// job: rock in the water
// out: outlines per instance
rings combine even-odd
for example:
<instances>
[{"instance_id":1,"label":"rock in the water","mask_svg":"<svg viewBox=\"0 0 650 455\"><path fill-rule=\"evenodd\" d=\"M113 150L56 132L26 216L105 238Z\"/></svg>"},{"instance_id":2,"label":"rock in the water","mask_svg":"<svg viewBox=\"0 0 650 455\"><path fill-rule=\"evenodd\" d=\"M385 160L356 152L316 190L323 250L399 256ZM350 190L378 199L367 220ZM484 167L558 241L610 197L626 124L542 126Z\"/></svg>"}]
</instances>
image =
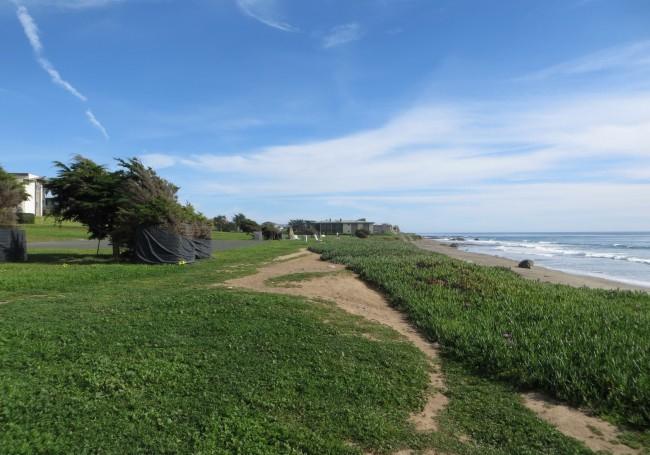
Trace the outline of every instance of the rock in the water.
<instances>
[{"instance_id":1,"label":"rock in the water","mask_svg":"<svg viewBox=\"0 0 650 455\"><path fill-rule=\"evenodd\" d=\"M518 265L519 269L520 268L532 269L534 264L535 263L531 260L526 259L526 260L521 261Z\"/></svg>"},{"instance_id":2,"label":"rock in the water","mask_svg":"<svg viewBox=\"0 0 650 455\"><path fill-rule=\"evenodd\" d=\"M459 246L459 244L455 243L451 243L449 246L449 247L454 248L458 248Z\"/></svg>"}]
</instances>

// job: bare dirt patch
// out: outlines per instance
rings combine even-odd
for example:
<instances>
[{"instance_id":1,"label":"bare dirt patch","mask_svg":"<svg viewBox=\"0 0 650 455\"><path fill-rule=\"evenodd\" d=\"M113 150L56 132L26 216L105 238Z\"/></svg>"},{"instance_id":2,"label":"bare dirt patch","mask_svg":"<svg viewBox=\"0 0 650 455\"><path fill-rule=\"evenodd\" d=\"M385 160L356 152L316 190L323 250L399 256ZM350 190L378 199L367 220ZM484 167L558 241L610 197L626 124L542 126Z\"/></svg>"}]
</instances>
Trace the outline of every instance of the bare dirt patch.
<instances>
[{"instance_id":1,"label":"bare dirt patch","mask_svg":"<svg viewBox=\"0 0 650 455\"><path fill-rule=\"evenodd\" d=\"M274 260L274 262L277 262L289 260L305 256L311 254L306 250L308 249L303 248L297 252L277 257Z\"/></svg>"},{"instance_id":2,"label":"bare dirt patch","mask_svg":"<svg viewBox=\"0 0 650 455\"><path fill-rule=\"evenodd\" d=\"M256 274L226 281L224 285L269 293L286 294L333 301L339 307L350 313L390 327L402 335L424 353L431 362L430 384L431 389L429 398L422 412L411 416L411 420L419 431L434 431L438 428L436 418L448 403L448 398L442 393L445 389L443 376L437 362L439 357L438 348L423 337L408 323L400 312L392 308L381 294L372 289L351 272L345 270L345 266L322 261L318 255L307 250L277 258L274 262L263 267ZM339 272L297 282L294 287L277 288L267 284L274 278L291 274L313 272Z\"/></svg>"},{"instance_id":3,"label":"bare dirt patch","mask_svg":"<svg viewBox=\"0 0 650 455\"><path fill-rule=\"evenodd\" d=\"M401 450L397 452L396 452L392 455L416 455L417 452L410 450L406 449L408 450ZM443 455L441 454L443 453L432 450L427 450L424 452L422 452L422 455Z\"/></svg>"},{"instance_id":4,"label":"bare dirt patch","mask_svg":"<svg viewBox=\"0 0 650 455\"><path fill-rule=\"evenodd\" d=\"M415 414L410 417L411 422L415 425L416 429L420 431L438 431L437 421L437 417L446 406L448 402L448 398L441 392L444 390L444 382L441 373L436 365L436 369L430 373L430 377L431 394L424 408L421 413Z\"/></svg>"},{"instance_id":5,"label":"bare dirt patch","mask_svg":"<svg viewBox=\"0 0 650 455\"><path fill-rule=\"evenodd\" d=\"M629 447L617 441L620 433L615 426L598 418L590 416L576 409L567 406L536 393L523 394L524 404L541 418L556 427L559 431L568 436L583 442L587 447L596 452L603 451L618 455L637 454L641 451Z\"/></svg>"}]
</instances>

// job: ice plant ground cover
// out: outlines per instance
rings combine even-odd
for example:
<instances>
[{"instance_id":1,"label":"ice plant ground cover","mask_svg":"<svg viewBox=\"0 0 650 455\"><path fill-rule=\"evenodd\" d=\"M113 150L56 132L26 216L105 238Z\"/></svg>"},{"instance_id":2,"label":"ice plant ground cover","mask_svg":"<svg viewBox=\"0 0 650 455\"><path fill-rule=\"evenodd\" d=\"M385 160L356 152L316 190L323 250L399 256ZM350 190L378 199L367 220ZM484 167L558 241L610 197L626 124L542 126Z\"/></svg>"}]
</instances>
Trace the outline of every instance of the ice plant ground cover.
<instances>
[{"instance_id":1,"label":"ice plant ground cover","mask_svg":"<svg viewBox=\"0 0 650 455\"><path fill-rule=\"evenodd\" d=\"M453 359L475 372L527 389L541 390L569 403L588 407L620 424L646 431L650 425L650 295L643 293L595 290L534 282L522 278L506 269L479 266L420 250L412 244L401 241L343 239L311 246L325 259L344 264L367 281L383 290L395 306L407 313L412 322L432 340L440 342L446 358Z\"/></svg>"}]
</instances>

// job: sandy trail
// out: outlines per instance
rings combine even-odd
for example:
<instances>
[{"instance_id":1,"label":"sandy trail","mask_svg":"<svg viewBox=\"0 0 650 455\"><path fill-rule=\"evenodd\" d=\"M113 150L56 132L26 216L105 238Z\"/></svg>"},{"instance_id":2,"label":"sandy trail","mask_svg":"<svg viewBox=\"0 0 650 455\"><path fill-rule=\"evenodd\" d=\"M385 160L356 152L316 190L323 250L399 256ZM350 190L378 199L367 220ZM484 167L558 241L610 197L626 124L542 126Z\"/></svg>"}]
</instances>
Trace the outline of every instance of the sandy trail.
<instances>
[{"instance_id":1,"label":"sandy trail","mask_svg":"<svg viewBox=\"0 0 650 455\"><path fill-rule=\"evenodd\" d=\"M437 360L439 356L437 347L425 339L408 323L400 312L392 308L382 295L369 287L351 272L347 271L344 266L322 261L318 254L303 250L297 253L278 258L272 263L260 268L256 274L227 281L225 285L263 292L294 295L312 298L319 298L334 301L337 306L350 313L390 327L402 335L424 353L431 362L430 384L431 388L429 399L421 412L411 416L411 420L419 431L435 431L437 427L436 417L446 407L448 400L444 393L444 380ZM268 285L266 280L285 275L308 272L338 272L302 281L293 282L290 287L276 287Z\"/></svg>"},{"instance_id":2,"label":"sandy trail","mask_svg":"<svg viewBox=\"0 0 650 455\"><path fill-rule=\"evenodd\" d=\"M631 448L617 441L620 434L619 430L611 424L598 418L590 416L577 409L568 406L537 393L523 394L524 404L541 418L554 426L565 435L581 441L589 448L595 452L602 451L616 455L632 455L640 453L640 450Z\"/></svg>"},{"instance_id":3,"label":"sandy trail","mask_svg":"<svg viewBox=\"0 0 650 455\"><path fill-rule=\"evenodd\" d=\"M350 313L390 327L402 335L424 353L431 361L432 368L430 375L431 393L423 411L411 416L411 420L419 431L437 431L437 417L447 404L449 399L443 394L445 389L444 380L438 363L439 355L437 346L429 342L412 327L400 312L392 308L382 295L368 286L355 275L346 270L344 266L320 260L320 255L304 250L277 258L272 262L259 269L256 274L227 281L224 285L257 291L331 300L339 307ZM614 426L602 420L588 415L578 410L546 398L538 394L526 394L521 396L524 404L541 418L553 425L562 433L578 440L594 451L603 451L618 455L636 454L640 452L616 441L620 433ZM267 280L289 274L310 272L331 273L302 281L291 282L289 286L284 287L268 285ZM394 455L413 453L409 449Z\"/></svg>"}]
</instances>

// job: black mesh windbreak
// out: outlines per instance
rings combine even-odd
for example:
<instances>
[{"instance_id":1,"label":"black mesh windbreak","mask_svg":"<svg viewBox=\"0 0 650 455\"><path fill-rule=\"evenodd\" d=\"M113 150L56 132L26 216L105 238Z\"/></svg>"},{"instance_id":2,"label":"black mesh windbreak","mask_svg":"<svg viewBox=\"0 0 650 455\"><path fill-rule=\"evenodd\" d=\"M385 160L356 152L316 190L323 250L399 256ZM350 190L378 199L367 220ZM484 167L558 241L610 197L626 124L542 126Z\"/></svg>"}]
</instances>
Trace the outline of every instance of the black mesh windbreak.
<instances>
[{"instance_id":1,"label":"black mesh windbreak","mask_svg":"<svg viewBox=\"0 0 650 455\"><path fill-rule=\"evenodd\" d=\"M0 262L15 261L27 261L27 252L25 231L17 229L7 228L0 228Z\"/></svg>"}]
</instances>

